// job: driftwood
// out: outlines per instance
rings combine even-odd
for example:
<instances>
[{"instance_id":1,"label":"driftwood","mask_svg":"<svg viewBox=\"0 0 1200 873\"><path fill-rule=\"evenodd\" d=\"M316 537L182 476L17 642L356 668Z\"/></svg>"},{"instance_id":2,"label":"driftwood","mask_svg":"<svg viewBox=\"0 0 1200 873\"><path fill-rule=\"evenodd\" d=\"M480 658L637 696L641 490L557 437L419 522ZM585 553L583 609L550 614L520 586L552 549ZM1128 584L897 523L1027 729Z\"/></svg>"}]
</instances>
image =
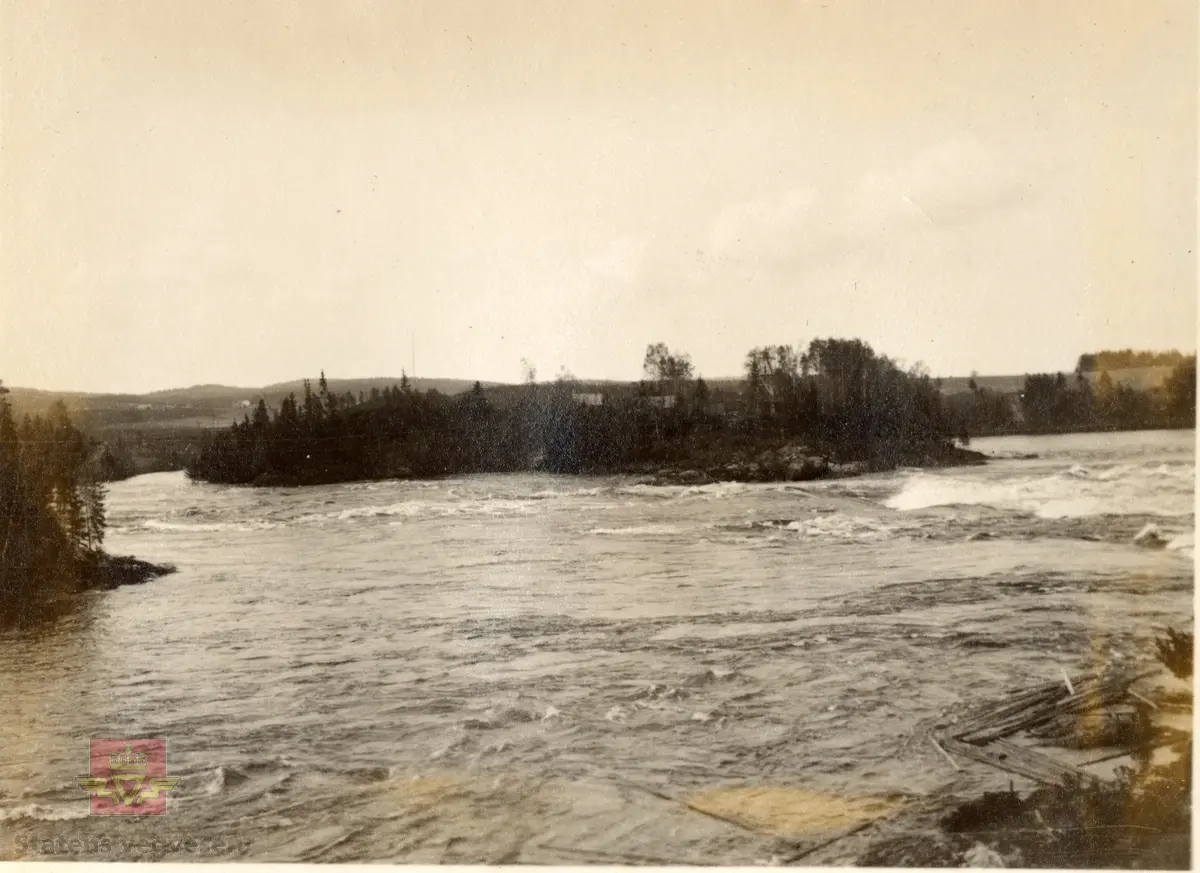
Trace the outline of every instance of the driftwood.
<instances>
[{"instance_id":1,"label":"driftwood","mask_svg":"<svg viewBox=\"0 0 1200 873\"><path fill-rule=\"evenodd\" d=\"M1049 682L1024 692L1011 695L999 703L979 708L933 735L933 744L953 762L955 757L969 759L1046 784L1060 784L1065 778L1081 782L1100 781L1099 777L1073 766L1060 762L1041 752L1011 742L1009 738L1021 732L1070 745L1079 745L1087 740L1085 733L1116 740L1135 727L1136 714L1114 713L1111 708L1126 702L1131 695L1130 686L1137 681L1156 674L1122 675L1090 671L1073 680L1064 672L1062 681ZM1099 711L1103 713L1097 723L1101 729L1081 730L1081 716Z\"/></svg>"},{"instance_id":2,"label":"driftwood","mask_svg":"<svg viewBox=\"0 0 1200 873\"><path fill-rule=\"evenodd\" d=\"M1065 715L1082 713L1118 703L1126 699L1130 684L1154 673L1139 675L1110 677L1084 676L1075 683L1075 694L1070 694L1061 682L1048 684L1017 700L1006 701L1001 705L991 707L956 725L947 734L968 743L980 745L1011 736L1021 731L1044 726L1056 721Z\"/></svg>"},{"instance_id":3,"label":"driftwood","mask_svg":"<svg viewBox=\"0 0 1200 873\"><path fill-rule=\"evenodd\" d=\"M642 865L666 867L681 866L720 866L711 860L682 860L674 858L665 858L638 854L579 848L544 843L535 845L532 848L554 853L565 854L605 861L615 865Z\"/></svg>"},{"instance_id":4,"label":"driftwood","mask_svg":"<svg viewBox=\"0 0 1200 873\"><path fill-rule=\"evenodd\" d=\"M644 793L672 804L678 804L691 811L718 821L729 824L751 833L762 835L764 833L743 821L713 812L686 800L676 798L647 786L624 780L618 780L618 784Z\"/></svg>"},{"instance_id":5,"label":"driftwood","mask_svg":"<svg viewBox=\"0 0 1200 873\"><path fill-rule=\"evenodd\" d=\"M861 823L850 829L838 835L784 857L780 863L784 865L792 865L808 856L848 837L858 833L878 823L878 820L870 820Z\"/></svg>"},{"instance_id":6,"label":"driftwood","mask_svg":"<svg viewBox=\"0 0 1200 873\"><path fill-rule=\"evenodd\" d=\"M1038 751L1018 745L1007 740L996 740L985 746L980 746L945 737L943 741L949 752L992 766L1003 771L1023 776L1044 784L1060 784L1065 779L1073 779L1084 783L1099 780L1095 775L1056 760Z\"/></svg>"},{"instance_id":7,"label":"driftwood","mask_svg":"<svg viewBox=\"0 0 1200 873\"><path fill-rule=\"evenodd\" d=\"M1142 702L1155 710L1159 710L1158 704L1130 689L1127 693L1133 698Z\"/></svg>"},{"instance_id":8,"label":"driftwood","mask_svg":"<svg viewBox=\"0 0 1200 873\"><path fill-rule=\"evenodd\" d=\"M930 740L933 745L948 761L957 772L962 769L955 760L938 741L935 737L931 736Z\"/></svg>"},{"instance_id":9,"label":"driftwood","mask_svg":"<svg viewBox=\"0 0 1200 873\"><path fill-rule=\"evenodd\" d=\"M1030 731L1030 735L1042 740L1066 747L1079 749L1108 747L1134 744L1151 732L1147 710L1122 704L1105 708L1094 713L1069 714L1058 717L1044 726Z\"/></svg>"}]
</instances>

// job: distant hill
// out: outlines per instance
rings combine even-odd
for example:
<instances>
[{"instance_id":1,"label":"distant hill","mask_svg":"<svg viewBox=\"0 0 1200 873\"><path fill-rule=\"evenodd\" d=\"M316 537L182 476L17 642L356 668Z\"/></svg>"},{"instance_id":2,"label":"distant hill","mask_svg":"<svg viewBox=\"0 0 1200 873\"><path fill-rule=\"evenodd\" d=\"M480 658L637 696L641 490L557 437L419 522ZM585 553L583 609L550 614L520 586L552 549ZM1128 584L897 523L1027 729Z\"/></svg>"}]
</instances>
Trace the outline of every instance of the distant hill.
<instances>
[{"instance_id":1,"label":"distant hill","mask_svg":"<svg viewBox=\"0 0 1200 873\"><path fill-rule=\"evenodd\" d=\"M292 391L299 397L303 392L303 379L257 388L251 388L211 384L163 390L141 394L102 394L56 391L11 387L9 399L17 416L44 414L54 402L61 400L82 428L91 432L132 429L149 431L210 429L224 427L238 420L262 398L274 409ZM400 383L400 377L390 378L328 379L329 391L340 394L349 392L369 394L373 388L383 389ZM450 395L470 390L475 382L461 379L418 378L409 380L416 391L434 390ZM313 391L317 390L317 379L312 379Z\"/></svg>"},{"instance_id":2,"label":"distant hill","mask_svg":"<svg viewBox=\"0 0 1200 873\"><path fill-rule=\"evenodd\" d=\"M331 393L343 394L349 391L357 395L360 391L369 395L373 388L384 389L401 383L401 377L376 377L359 379L328 379L327 383ZM424 392L435 390L443 394L450 395L458 394L472 389L475 380L430 378L409 378L413 390ZM255 392L255 401L261 394L269 405L275 405L290 393L295 393L298 397L302 397L304 380L297 380L269 385ZM481 382L482 387L491 387L501 383ZM311 379L312 390L317 391L317 380Z\"/></svg>"},{"instance_id":3,"label":"distant hill","mask_svg":"<svg viewBox=\"0 0 1200 873\"><path fill-rule=\"evenodd\" d=\"M1003 394L1020 392L1025 378L1021 375L983 376L974 376L977 387L983 389ZM951 395L969 392L971 377L945 377L940 380L943 394Z\"/></svg>"},{"instance_id":4,"label":"distant hill","mask_svg":"<svg viewBox=\"0 0 1200 873\"><path fill-rule=\"evenodd\" d=\"M230 398L237 397L241 398L261 390L220 385L208 384L183 388L162 390L142 395L141 399L168 403L172 402L197 403L207 400L216 401L224 401Z\"/></svg>"}]
</instances>

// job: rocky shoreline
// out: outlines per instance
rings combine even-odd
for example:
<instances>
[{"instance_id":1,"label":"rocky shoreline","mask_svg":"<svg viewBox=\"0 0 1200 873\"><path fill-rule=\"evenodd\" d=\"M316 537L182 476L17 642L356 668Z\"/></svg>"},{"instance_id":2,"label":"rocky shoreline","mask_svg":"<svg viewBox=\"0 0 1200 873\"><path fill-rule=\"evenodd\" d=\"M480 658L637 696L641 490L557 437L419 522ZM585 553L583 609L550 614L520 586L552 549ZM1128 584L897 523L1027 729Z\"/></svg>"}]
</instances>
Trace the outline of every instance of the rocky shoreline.
<instances>
[{"instance_id":1,"label":"rocky shoreline","mask_svg":"<svg viewBox=\"0 0 1200 873\"><path fill-rule=\"evenodd\" d=\"M169 565L158 565L129 556L115 556L104 553L80 567L81 589L85 591L110 590L127 585L143 584L153 580L176 572L176 567Z\"/></svg>"},{"instance_id":2,"label":"rocky shoreline","mask_svg":"<svg viewBox=\"0 0 1200 873\"><path fill-rule=\"evenodd\" d=\"M850 478L870 473L884 472L900 467L937 468L982 465L989 459L982 453L956 447L932 447L923 453L911 453L894 461L841 458L833 452L796 444L773 448L710 449L693 453L685 459L610 466L587 467L566 475L621 476L638 476L643 484L658 486L691 486L727 482L758 483ZM369 479L344 477L335 470L321 469L307 470L293 474L265 473L250 483L251 487L291 488L359 481L399 479L429 481L456 475L450 472L439 475L414 475L408 467L394 466ZM524 472L545 472L536 463ZM513 471L470 471L475 472L523 472Z\"/></svg>"},{"instance_id":3,"label":"rocky shoreline","mask_svg":"<svg viewBox=\"0 0 1200 873\"><path fill-rule=\"evenodd\" d=\"M981 453L955 447L902 459L900 464L853 460L840 461L807 446L789 445L781 448L752 452L737 452L727 459L701 464L677 464L648 469L644 467L632 472L648 477L644 484L655 485L702 485L720 482L797 482L831 479L851 478L869 473L886 471L901 466L933 468L979 465L987 463L987 457Z\"/></svg>"},{"instance_id":4,"label":"rocky shoreline","mask_svg":"<svg viewBox=\"0 0 1200 873\"><path fill-rule=\"evenodd\" d=\"M45 580L43 589L31 596L28 592L2 592L4 596L0 597L0 629L35 627L74 612L80 602L80 595L92 592L111 591L127 585L140 585L176 572L176 567L169 565L158 565L129 556L114 556L102 552L78 559L66 574Z\"/></svg>"}]
</instances>

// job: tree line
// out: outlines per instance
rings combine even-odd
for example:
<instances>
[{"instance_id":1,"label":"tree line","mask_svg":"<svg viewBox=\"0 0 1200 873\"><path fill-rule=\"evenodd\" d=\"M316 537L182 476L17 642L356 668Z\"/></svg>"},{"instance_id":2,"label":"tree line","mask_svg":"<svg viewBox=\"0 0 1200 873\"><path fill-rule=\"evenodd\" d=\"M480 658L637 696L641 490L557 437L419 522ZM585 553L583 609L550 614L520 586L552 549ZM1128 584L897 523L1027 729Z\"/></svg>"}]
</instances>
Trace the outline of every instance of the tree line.
<instances>
[{"instance_id":1,"label":"tree line","mask_svg":"<svg viewBox=\"0 0 1200 873\"><path fill-rule=\"evenodd\" d=\"M526 384L486 392L479 386L457 397L413 390L404 377L400 384L363 396L332 394L323 373L315 389L305 381L302 396L291 395L274 411L261 400L251 416L212 437L187 468L194 480L241 484L306 484L364 479L533 470L605 473L630 471L639 465L676 463L700 455L715 456L740 448L798 440L838 460L865 460L881 466L916 462L952 447L952 422L936 384L922 369L904 369L859 340L822 339L801 350L786 346L764 346L747 353L745 378L736 397L717 404L707 383L695 374L690 358L659 343L648 346L643 363L645 378L630 392L610 391L600 406L580 401L575 381L565 370L551 383L537 383L535 369L526 362Z\"/></svg>"},{"instance_id":2,"label":"tree line","mask_svg":"<svg viewBox=\"0 0 1200 873\"><path fill-rule=\"evenodd\" d=\"M0 599L0 608L25 601L35 590L41 598L49 591L74 591L91 568L103 558L102 546L106 527L104 485L93 475L89 459L92 447L82 432L73 425L62 402L55 403L45 417L25 415L18 426L7 398L8 391L0 383Z\"/></svg>"},{"instance_id":3,"label":"tree line","mask_svg":"<svg viewBox=\"0 0 1200 873\"><path fill-rule=\"evenodd\" d=\"M1121 350L1106 350L1095 353L1087 353L1079 356L1076 372L1096 372L1147 367L1177 367L1187 362L1187 356L1177 350L1171 350L1163 352L1143 350L1125 349Z\"/></svg>"},{"instance_id":4,"label":"tree line","mask_svg":"<svg viewBox=\"0 0 1200 873\"><path fill-rule=\"evenodd\" d=\"M1016 397L979 387L972 378L969 393L950 398L949 405L957 430L965 435L979 436L1017 432L1054 432L1175 428L1194 427L1196 418L1196 355L1181 358L1162 385L1147 390L1114 381L1105 368L1095 380L1088 378L1089 370L1079 369L1071 376L1061 373L1026 374L1020 393ZM1144 358L1121 357L1117 360L1141 360L1152 353L1136 353ZM1104 355L1124 355L1128 353L1102 353L1094 358L1098 360ZM1152 360L1168 359L1162 356Z\"/></svg>"}]
</instances>

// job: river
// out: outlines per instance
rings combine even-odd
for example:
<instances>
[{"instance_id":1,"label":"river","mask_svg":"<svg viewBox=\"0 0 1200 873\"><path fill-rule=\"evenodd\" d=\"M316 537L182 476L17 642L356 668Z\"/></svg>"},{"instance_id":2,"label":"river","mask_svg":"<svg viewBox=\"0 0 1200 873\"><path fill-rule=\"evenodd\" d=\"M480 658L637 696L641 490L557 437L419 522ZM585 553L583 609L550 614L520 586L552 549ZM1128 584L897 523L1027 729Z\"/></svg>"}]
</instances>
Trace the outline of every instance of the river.
<instances>
[{"instance_id":1,"label":"river","mask_svg":"<svg viewBox=\"0 0 1200 873\"><path fill-rule=\"evenodd\" d=\"M228 840L235 857L264 861L569 862L623 858L753 865L778 852L778 840L687 809L658 795L692 801L802 841L944 789L961 778L932 747L910 741L920 725L946 711L1104 659L1146 660L1163 626L1192 627L1194 431L994 438L972 445L994 458L984 467L908 470L841 481L655 488L624 479L513 475L276 490L193 485L180 474L149 474L109 488L109 551L177 565L179 572L144 585L87 595L76 612L45 628L0 634L0 857L46 857L45 841L64 836ZM88 738L164 737L169 774L182 777L163 816L94 816L74 777L88 774ZM1167 545L1144 549L1131 541L1148 522L1158 526Z\"/></svg>"}]
</instances>

